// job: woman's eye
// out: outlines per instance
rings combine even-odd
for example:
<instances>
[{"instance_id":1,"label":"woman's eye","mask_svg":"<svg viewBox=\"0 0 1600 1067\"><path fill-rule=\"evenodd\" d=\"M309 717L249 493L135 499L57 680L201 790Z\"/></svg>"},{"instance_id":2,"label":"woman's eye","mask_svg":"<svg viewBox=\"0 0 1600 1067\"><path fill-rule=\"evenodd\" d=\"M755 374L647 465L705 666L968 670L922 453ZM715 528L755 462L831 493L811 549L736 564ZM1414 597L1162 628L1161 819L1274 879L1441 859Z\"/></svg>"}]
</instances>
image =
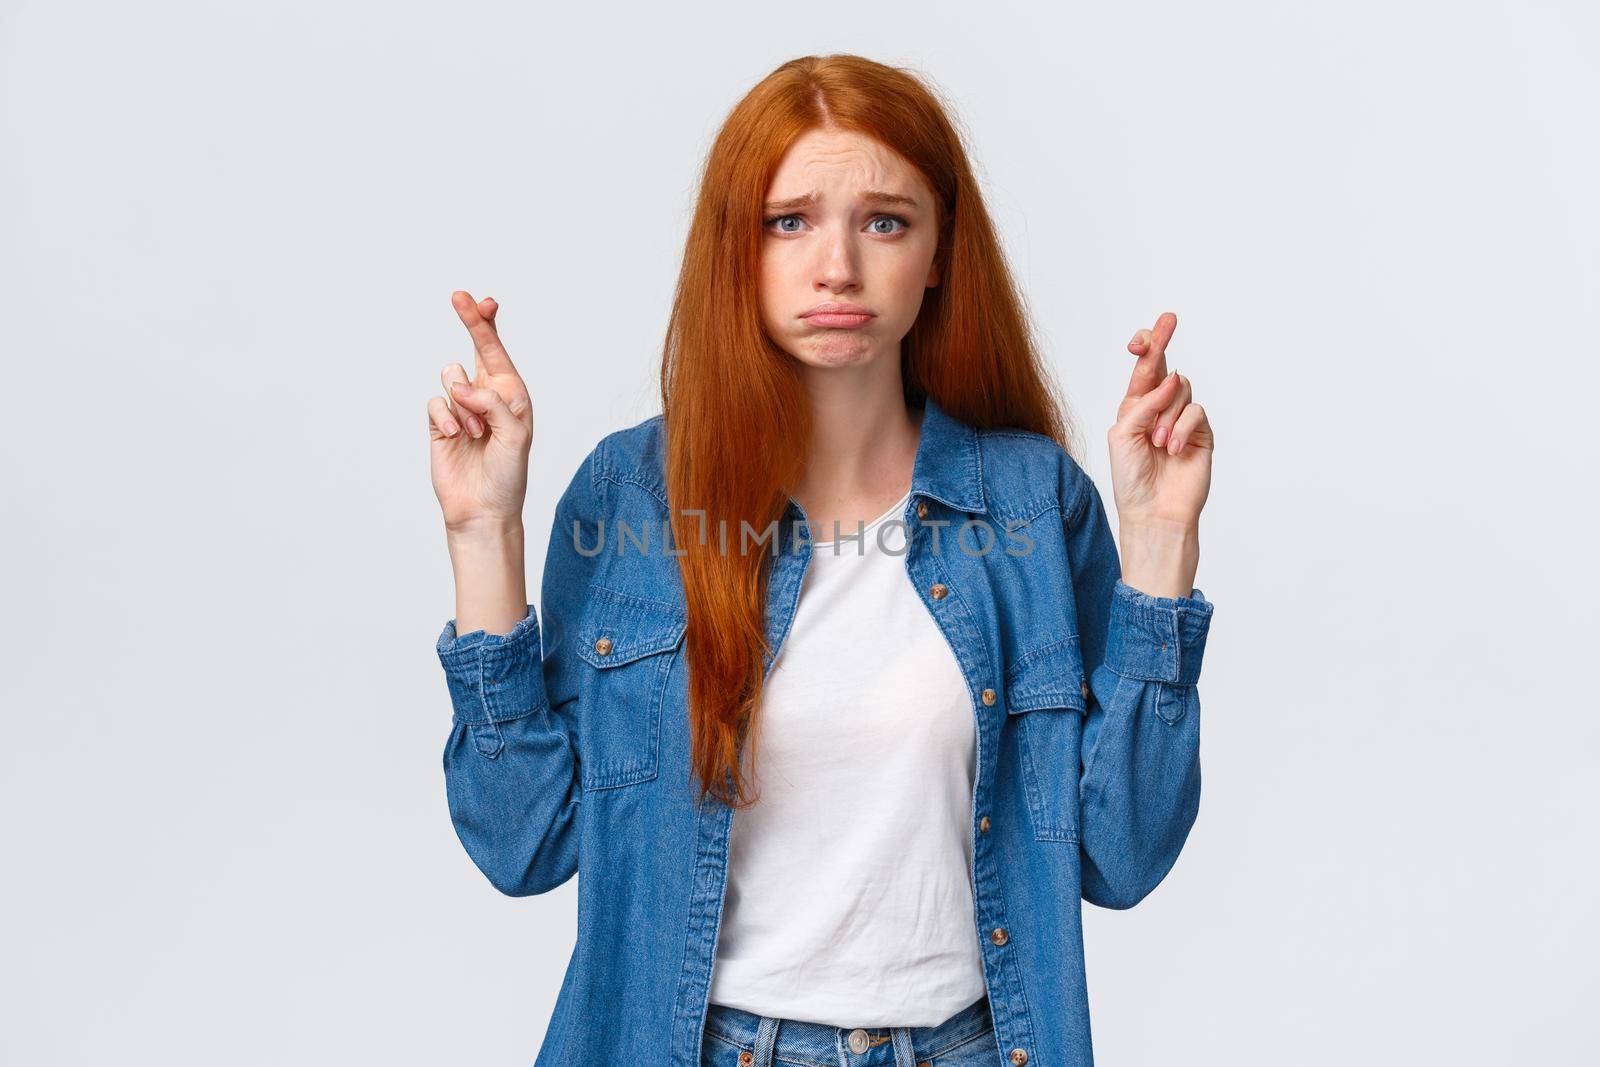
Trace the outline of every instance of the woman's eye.
<instances>
[{"instance_id":1,"label":"woman's eye","mask_svg":"<svg viewBox=\"0 0 1600 1067\"><path fill-rule=\"evenodd\" d=\"M901 229L872 229L871 232L884 236L896 235L909 227L909 223L899 216L887 215L878 215L867 226L876 227L881 223L898 223ZM798 223L802 220L799 215L789 214L763 219L764 225L781 233L790 234L799 232L798 227L789 227L783 224L792 221Z\"/></svg>"}]
</instances>

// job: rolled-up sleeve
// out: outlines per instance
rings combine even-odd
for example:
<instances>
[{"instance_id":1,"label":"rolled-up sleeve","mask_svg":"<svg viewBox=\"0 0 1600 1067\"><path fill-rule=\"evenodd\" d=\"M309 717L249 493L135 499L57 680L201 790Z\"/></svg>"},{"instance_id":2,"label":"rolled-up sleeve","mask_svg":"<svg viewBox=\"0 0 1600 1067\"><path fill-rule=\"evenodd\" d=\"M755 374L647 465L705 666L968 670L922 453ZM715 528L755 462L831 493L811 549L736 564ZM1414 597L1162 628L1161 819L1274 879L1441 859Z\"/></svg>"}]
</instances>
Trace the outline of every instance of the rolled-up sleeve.
<instances>
[{"instance_id":1,"label":"rolled-up sleeve","mask_svg":"<svg viewBox=\"0 0 1600 1067\"><path fill-rule=\"evenodd\" d=\"M537 613L531 603L524 618L506 635L489 635L482 629L458 636L454 619L446 623L436 645L454 711L443 758L449 812L459 840L479 869L498 890L519 897L545 892L565 882L576 872L579 840L578 811L580 800L574 745L566 729L552 718L544 684Z\"/></svg>"},{"instance_id":2,"label":"rolled-up sleeve","mask_svg":"<svg viewBox=\"0 0 1600 1067\"><path fill-rule=\"evenodd\" d=\"M1114 584L1105 662L1121 676L1186 685L1197 684L1214 605L1195 587L1187 597L1157 597L1133 588L1119 578Z\"/></svg>"},{"instance_id":3,"label":"rolled-up sleeve","mask_svg":"<svg viewBox=\"0 0 1600 1067\"><path fill-rule=\"evenodd\" d=\"M546 705L539 651L538 619L534 605L528 604L525 615L508 634L490 636L484 628L458 636L455 619L448 620L435 646L444 670L456 723L471 724L506 720L532 712Z\"/></svg>"}]
</instances>

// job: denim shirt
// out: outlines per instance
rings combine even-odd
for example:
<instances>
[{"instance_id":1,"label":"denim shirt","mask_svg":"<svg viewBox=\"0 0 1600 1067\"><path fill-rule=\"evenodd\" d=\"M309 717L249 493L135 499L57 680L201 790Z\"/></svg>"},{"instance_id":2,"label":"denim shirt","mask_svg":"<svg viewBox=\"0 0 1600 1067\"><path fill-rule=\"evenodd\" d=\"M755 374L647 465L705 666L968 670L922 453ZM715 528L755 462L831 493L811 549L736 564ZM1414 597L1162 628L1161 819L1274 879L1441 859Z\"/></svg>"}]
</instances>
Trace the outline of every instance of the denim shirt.
<instances>
[{"instance_id":1,"label":"denim shirt","mask_svg":"<svg viewBox=\"0 0 1600 1067\"><path fill-rule=\"evenodd\" d=\"M974 921L999 1055L1015 1066L1093 1065L1081 922L1081 901L1116 910L1132 907L1153 890L1175 863L1197 814L1200 791L1198 678L1213 606L1196 587L1188 597L1157 597L1127 586L1097 486L1065 450L1046 436L1014 429L978 429L953 418L928 398L906 510L906 576L947 639L968 687L978 742L972 803ZM539 605L504 636L445 626L436 644L454 710L443 756L449 814L466 853L496 889L513 897L543 893L579 874L577 939L536 1064L610 1062L698 1067L727 876L731 807L711 797L701 801L690 773L684 594L669 525L661 414L606 435L584 460L557 504ZM811 550L799 504L792 500L772 542L749 549L772 555L767 613L768 673L792 621Z\"/></svg>"}]
</instances>

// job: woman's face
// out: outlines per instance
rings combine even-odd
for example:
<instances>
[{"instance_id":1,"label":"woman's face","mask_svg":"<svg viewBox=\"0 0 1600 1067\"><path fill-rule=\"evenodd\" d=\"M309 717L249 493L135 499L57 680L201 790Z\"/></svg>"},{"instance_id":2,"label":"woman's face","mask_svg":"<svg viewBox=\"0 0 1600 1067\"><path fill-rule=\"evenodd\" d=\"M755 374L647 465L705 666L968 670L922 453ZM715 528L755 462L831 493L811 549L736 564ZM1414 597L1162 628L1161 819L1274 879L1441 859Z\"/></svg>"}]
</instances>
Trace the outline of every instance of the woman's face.
<instances>
[{"instance_id":1,"label":"woman's face","mask_svg":"<svg viewBox=\"0 0 1600 1067\"><path fill-rule=\"evenodd\" d=\"M866 364L884 357L898 362L900 342L916 319L926 289L939 281L934 259L938 236L933 194L914 167L879 141L854 132L813 130L802 135L783 157L767 193L763 227L760 281L763 323L776 344L802 363L818 368ZM854 305L869 316L808 314L824 303Z\"/></svg>"}]
</instances>

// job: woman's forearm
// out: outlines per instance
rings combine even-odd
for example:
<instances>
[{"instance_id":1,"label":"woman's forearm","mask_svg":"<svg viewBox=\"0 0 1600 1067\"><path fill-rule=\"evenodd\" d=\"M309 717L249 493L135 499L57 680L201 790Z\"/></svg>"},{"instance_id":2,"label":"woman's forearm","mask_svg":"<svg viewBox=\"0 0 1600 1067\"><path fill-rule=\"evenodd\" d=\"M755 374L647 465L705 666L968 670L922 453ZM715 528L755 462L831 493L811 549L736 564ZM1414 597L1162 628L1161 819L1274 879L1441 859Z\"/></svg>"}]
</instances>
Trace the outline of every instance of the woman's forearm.
<instances>
[{"instance_id":1,"label":"woman's forearm","mask_svg":"<svg viewBox=\"0 0 1600 1067\"><path fill-rule=\"evenodd\" d=\"M1199 552L1197 526L1188 524L1159 528L1124 523L1119 526L1119 539L1122 579L1129 586L1154 596L1187 597L1192 592L1197 571Z\"/></svg>"},{"instance_id":2,"label":"woman's forearm","mask_svg":"<svg viewBox=\"0 0 1600 1067\"><path fill-rule=\"evenodd\" d=\"M527 607L523 526L518 522L460 531L446 531L456 588L456 628L459 635L482 629L492 636L509 633L527 614Z\"/></svg>"}]
</instances>

